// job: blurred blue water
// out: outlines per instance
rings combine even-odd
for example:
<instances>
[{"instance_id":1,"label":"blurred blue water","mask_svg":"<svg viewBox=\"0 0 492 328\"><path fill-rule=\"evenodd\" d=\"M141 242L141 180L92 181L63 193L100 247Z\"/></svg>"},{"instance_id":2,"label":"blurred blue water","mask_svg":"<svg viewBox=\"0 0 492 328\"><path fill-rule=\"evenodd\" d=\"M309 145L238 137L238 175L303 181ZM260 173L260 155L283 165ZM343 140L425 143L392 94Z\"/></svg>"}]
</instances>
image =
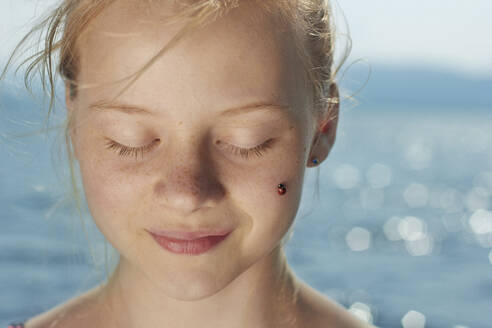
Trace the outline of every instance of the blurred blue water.
<instances>
[{"instance_id":1,"label":"blurred blue water","mask_svg":"<svg viewBox=\"0 0 492 328\"><path fill-rule=\"evenodd\" d=\"M316 169L309 169L293 236L286 248L288 259L295 272L312 286L381 327L418 327L419 318L425 317L425 327L492 327L492 220L490 212L492 189L492 110L464 108L447 112L445 108L419 108L415 110L410 106L377 108L362 105L341 112L337 141L327 161L320 167L320 201L313 201ZM0 287L0 326L5 326L8 321L27 318L44 311L94 285L99 277L92 271L86 244L77 219L63 204L50 211L64 191L53 172L50 141L39 138L28 138L19 142L5 138L5 132L15 131L14 123L3 120L0 126ZM23 117L21 112L11 117ZM53 214L46 219L47 211Z\"/></svg>"}]
</instances>

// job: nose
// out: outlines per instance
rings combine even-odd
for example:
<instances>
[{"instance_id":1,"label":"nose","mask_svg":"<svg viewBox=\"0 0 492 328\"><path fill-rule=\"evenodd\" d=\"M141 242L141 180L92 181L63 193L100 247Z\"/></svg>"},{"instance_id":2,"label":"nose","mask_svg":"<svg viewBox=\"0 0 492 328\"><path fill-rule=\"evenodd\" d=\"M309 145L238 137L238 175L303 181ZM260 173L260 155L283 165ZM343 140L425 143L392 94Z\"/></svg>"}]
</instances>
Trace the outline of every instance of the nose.
<instances>
[{"instance_id":1,"label":"nose","mask_svg":"<svg viewBox=\"0 0 492 328\"><path fill-rule=\"evenodd\" d=\"M185 216L200 209L208 207L215 207L225 193L223 187L218 180L214 165L204 150L206 147L193 146L190 142L185 145L176 145L173 147L174 151L167 152L166 156L160 159L161 163L160 176L154 188L155 195L159 203L169 211L175 213L180 216Z\"/></svg>"}]
</instances>

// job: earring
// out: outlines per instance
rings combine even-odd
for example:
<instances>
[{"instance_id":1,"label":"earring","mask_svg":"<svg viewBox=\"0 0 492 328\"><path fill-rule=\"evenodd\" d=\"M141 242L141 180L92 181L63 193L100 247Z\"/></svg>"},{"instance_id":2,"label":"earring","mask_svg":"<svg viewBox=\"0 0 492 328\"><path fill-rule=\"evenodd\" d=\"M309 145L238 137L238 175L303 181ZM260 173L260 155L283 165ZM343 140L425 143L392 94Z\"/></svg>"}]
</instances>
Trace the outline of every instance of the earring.
<instances>
[{"instance_id":1,"label":"earring","mask_svg":"<svg viewBox=\"0 0 492 328\"><path fill-rule=\"evenodd\" d=\"M283 184L278 184L277 188L278 190L279 195L283 195L285 194L287 190L286 191L286 186Z\"/></svg>"},{"instance_id":2,"label":"earring","mask_svg":"<svg viewBox=\"0 0 492 328\"><path fill-rule=\"evenodd\" d=\"M315 157L314 157L312 161L315 165L318 165L319 163L318 159Z\"/></svg>"}]
</instances>

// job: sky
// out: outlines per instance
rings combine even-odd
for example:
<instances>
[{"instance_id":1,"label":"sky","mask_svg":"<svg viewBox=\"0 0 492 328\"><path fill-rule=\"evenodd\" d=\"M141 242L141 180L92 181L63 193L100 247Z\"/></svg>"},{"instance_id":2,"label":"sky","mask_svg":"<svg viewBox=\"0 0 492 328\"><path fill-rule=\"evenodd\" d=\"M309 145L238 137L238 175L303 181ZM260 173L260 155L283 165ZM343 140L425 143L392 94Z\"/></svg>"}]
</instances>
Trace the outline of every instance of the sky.
<instances>
[{"instance_id":1,"label":"sky","mask_svg":"<svg viewBox=\"0 0 492 328\"><path fill-rule=\"evenodd\" d=\"M394 66L422 66L437 70L453 71L466 75L484 77L492 77L492 39L489 34L492 29L492 0L473 0L469 1L447 0L338 0L333 2L338 30L339 49L343 48L344 35L347 31L342 17L346 17L353 46L348 63L361 59L372 64L384 64ZM34 20L48 7L60 2L53 0L0 0L0 39L7 42L0 49L0 64L5 63L7 54Z\"/></svg>"}]
</instances>

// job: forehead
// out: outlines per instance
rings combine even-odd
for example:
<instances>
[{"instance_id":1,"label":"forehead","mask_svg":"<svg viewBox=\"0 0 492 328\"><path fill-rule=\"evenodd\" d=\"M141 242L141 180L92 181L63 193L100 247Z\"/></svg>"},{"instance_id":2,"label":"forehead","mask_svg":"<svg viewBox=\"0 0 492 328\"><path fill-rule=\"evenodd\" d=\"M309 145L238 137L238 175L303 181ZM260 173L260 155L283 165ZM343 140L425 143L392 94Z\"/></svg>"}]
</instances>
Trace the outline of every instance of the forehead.
<instances>
[{"instance_id":1,"label":"forehead","mask_svg":"<svg viewBox=\"0 0 492 328\"><path fill-rule=\"evenodd\" d=\"M192 104L210 107L232 107L254 101L277 101L295 106L300 105L299 94L302 89L301 68L289 30L276 24L274 19L263 14L248 1L243 1L240 6L211 24L193 31L171 47L123 94L121 99L138 97L139 101L156 108L167 108L172 107L189 108ZM92 21L78 44L80 60L79 81L83 84L101 83L119 80L139 70L168 43L183 27L183 23L167 24L166 16L171 16L177 8L166 1L153 2L149 5L135 5L138 1L116 1ZM85 95L88 101L101 101L115 94L124 84L116 84L106 87L89 88L80 93L81 97Z\"/></svg>"}]
</instances>

